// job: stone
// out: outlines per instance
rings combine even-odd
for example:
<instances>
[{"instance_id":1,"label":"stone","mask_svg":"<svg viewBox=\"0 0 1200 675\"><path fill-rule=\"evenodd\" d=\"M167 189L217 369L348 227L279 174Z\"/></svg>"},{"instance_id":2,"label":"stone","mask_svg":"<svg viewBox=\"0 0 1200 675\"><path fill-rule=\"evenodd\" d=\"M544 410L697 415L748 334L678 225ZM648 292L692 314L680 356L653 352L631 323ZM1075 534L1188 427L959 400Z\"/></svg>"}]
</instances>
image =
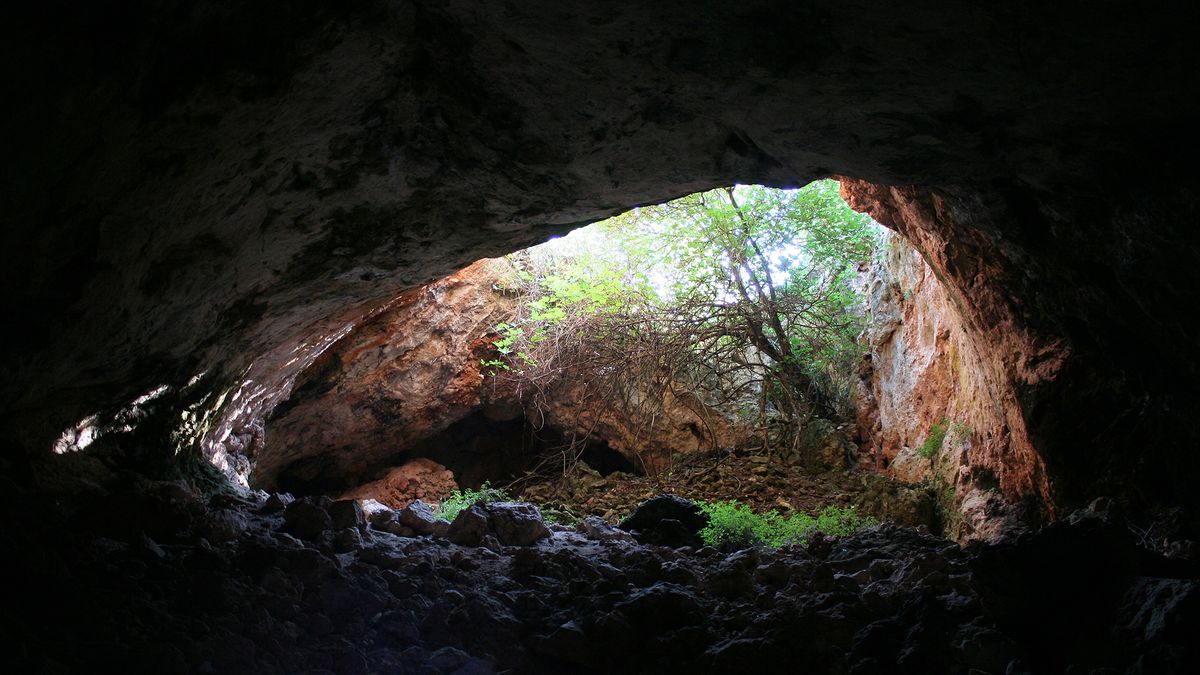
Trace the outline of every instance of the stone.
<instances>
[{"instance_id":1,"label":"stone","mask_svg":"<svg viewBox=\"0 0 1200 675\"><path fill-rule=\"evenodd\" d=\"M287 507L284 513L284 519L283 530L302 539L313 541L319 538L326 531L332 527L333 522L327 509L333 501L323 497L318 498L306 497L295 501Z\"/></svg>"},{"instance_id":2,"label":"stone","mask_svg":"<svg viewBox=\"0 0 1200 675\"><path fill-rule=\"evenodd\" d=\"M937 494L930 486L922 484L910 484L884 475L874 474L864 474L861 479L863 488L854 498L854 504L861 514L875 517L879 520L893 522L899 525L912 527L923 526L933 532L938 528L937 501Z\"/></svg>"},{"instance_id":3,"label":"stone","mask_svg":"<svg viewBox=\"0 0 1200 675\"><path fill-rule=\"evenodd\" d=\"M211 542L228 541L238 538L247 528L246 518L239 512L231 509L212 509L204 520L204 534Z\"/></svg>"},{"instance_id":4,"label":"stone","mask_svg":"<svg viewBox=\"0 0 1200 675\"><path fill-rule=\"evenodd\" d=\"M382 478L361 485L345 493L341 497L347 499L372 499L398 511L414 500L438 500L458 487L454 474L441 464L429 458L418 457L388 470ZM342 430L339 443L348 444L347 434L362 436L379 429L374 422L368 424L361 418L328 421ZM332 410L325 409L320 414L309 411L298 423L300 427L295 433L310 429L322 415L351 415L339 405ZM365 379L355 385L368 386L380 377L387 377L399 364L392 363L386 372ZM403 395L408 405L412 405L411 401L423 398L415 390L408 393L396 392L397 397ZM420 435L420 428L406 425L402 433ZM444 391L445 384L429 384L434 389ZM356 456L355 462L363 462L368 455ZM436 416L432 410L428 410L421 414L428 416ZM353 414L370 414L368 408ZM393 439L393 455L399 439ZM351 372L346 372L343 376L351 376ZM376 331L367 331L371 336ZM404 335L410 335L411 331L406 331Z\"/></svg>"},{"instance_id":5,"label":"stone","mask_svg":"<svg viewBox=\"0 0 1200 675\"><path fill-rule=\"evenodd\" d=\"M481 546L483 537L489 533L487 512L481 504L473 504L459 513L449 526L446 537L453 543L465 546Z\"/></svg>"},{"instance_id":6,"label":"stone","mask_svg":"<svg viewBox=\"0 0 1200 675\"><path fill-rule=\"evenodd\" d=\"M843 182L843 194L853 207L871 212L897 228L901 234L886 234L882 254L867 274L862 286L868 297L868 328L864 335L870 354L862 366L856 389L861 403L856 415L865 440L863 452L868 463L905 482L918 483L936 478L965 494L973 490L991 491L1004 501L1046 501L1049 491L1045 470L1030 441L1016 393L1006 382L1021 381L1022 376L1010 376L999 382L994 374L1014 368L999 356L1036 350L1044 355L1042 379L1061 366L1066 356L1054 342L1034 345L1032 335L995 337L1005 345L994 351L982 349L974 327L986 324L993 333L997 318L977 319L962 295L978 293L983 279L951 281L940 271L949 262L940 255L925 255L934 248L936 235L924 234L916 241L906 241L902 233L930 226L937 219L927 203L920 207L899 194L858 181ZM937 424L949 428L938 454L946 458L936 465L918 452ZM995 527L949 533L964 539L984 539L997 534Z\"/></svg>"},{"instance_id":7,"label":"stone","mask_svg":"<svg viewBox=\"0 0 1200 675\"><path fill-rule=\"evenodd\" d=\"M382 529L384 525L396 519L396 512L389 507L376 500L370 499L365 499L360 502L361 510L366 521L372 526L378 529Z\"/></svg>"},{"instance_id":8,"label":"stone","mask_svg":"<svg viewBox=\"0 0 1200 675\"><path fill-rule=\"evenodd\" d=\"M361 504L356 500L348 499L335 501L329 506L328 510L331 520L331 526L335 529L356 528L360 529L366 525Z\"/></svg>"},{"instance_id":9,"label":"stone","mask_svg":"<svg viewBox=\"0 0 1200 675\"><path fill-rule=\"evenodd\" d=\"M405 537L417 536L418 533L413 530L413 529L402 524L397 520L391 520L384 523L381 529L392 534Z\"/></svg>"},{"instance_id":10,"label":"stone","mask_svg":"<svg viewBox=\"0 0 1200 675\"><path fill-rule=\"evenodd\" d=\"M486 506L490 519L490 529L502 545L527 546L549 536L550 532L543 520L540 512L536 506L524 503L506 502L491 502Z\"/></svg>"},{"instance_id":11,"label":"stone","mask_svg":"<svg viewBox=\"0 0 1200 675\"><path fill-rule=\"evenodd\" d=\"M289 493L271 493L267 498L261 508L261 512L265 514L271 514L281 512L295 500Z\"/></svg>"},{"instance_id":12,"label":"stone","mask_svg":"<svg viewBox=\"0 0 1200 675\"><path fill-rule=\"evenodd\" d=\"M448 536L448 533L451 523L445 519L439 518L435 520L432 535L438 538L444 538Z\"/></svg>"},{"instance_id":13,"label":"stone","mask_svg":"<svg viewBox=\"0 0 1200 675\"><path fill-rule=\"evenodd\" d=\"M634 630L644 630L656 632L698 623L704 620L703 606L694 592L684 587L664 582L660 582L643 589L638 590L628 598L616 604L614 610L623 614L625 619Z\"/></svg>"},{"instance_id":14,"label":"stone","mask_svg":"<svg viewBox=\"0 0 1200 675\"><path fill-rule=\"evenodd\" d=\"M420 500L415 500L397 513L397 521L419 534L426 535L432 534L437 526L437 520L431 507Z\"/></svg>"},{"instance_id":15,"label":"stone","mask_svg":"<svg viewBox=\"0 0 1200 675\"><path fill-rule=\"evenodd\" d=\"M811 471L825 471L846 468L852 464L856 448L848 439L842 429L829 420L822 418L814 418L805 425L800 434L796 453L787 457L789 463L801 465Z\"/></svg>"},{"instance_id":16,"label":"stone","mask_svg":"<svg viewBox=\"0 0 1200 675\"><path fill-rule=\"evenodd\" d=\"M475 503L461 512L448 527L447 536L453 543L468 546L482 546L486 536L493 536L496 544L487 547L494 549L499 546L528 546L550 535L538 509L530 504L507 502Z\"/></svg>"},{"instance_id":17,"label":"stone","mask_svg":"<svg viewBox=\"0 0 1200 675\"><path fill-rule=\"evenodd\" d=\"M620 523L619 528L632 534L636 540L642 543L662 545L676 548L686 546L698 548L704 545L698 533L708 524L708 519L696 504L673 495L660 495L641 503L634 512Z\"/></svg>"},{"instance_id":18,"label":"stone","mask_svg":"<svg viewBox=\"0 0 1200 675\"><path fill-rule=\"evenodd\" d=\"M588 516L579 522L575 529L589 538L599 541L634 541L634 537L629 533L612 526L598 516Z\"/></svg>"},{"instance_id":19,"label":"stone","mask_svg":"<svg viewBox=\"0 0 1200 675\"><path fill-rule=\"evenodd\" d=\"M347 527L334 532L332 543L335 551L339 553L345 553L350 551L362 549L364 544L362 534L359 528L355 527Z\"/></svg>"}]
</instances>

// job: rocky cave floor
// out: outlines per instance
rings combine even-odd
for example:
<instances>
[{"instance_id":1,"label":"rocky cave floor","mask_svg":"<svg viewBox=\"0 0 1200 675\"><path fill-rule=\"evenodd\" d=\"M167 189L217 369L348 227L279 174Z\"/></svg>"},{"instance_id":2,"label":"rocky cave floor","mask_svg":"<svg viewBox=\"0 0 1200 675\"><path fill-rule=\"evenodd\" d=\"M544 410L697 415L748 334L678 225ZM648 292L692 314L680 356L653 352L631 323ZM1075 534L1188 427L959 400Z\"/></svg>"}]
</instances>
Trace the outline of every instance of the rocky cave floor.
<instances>
[{"instance_id":1,"label":"rocky cave floor","mask_svg":"<svg viewBox=\"0 0 1200 675\"><path fill-rule=\"evenodd\" d=\"M995 544L963 546L914 530L885 524L842 539L815 538L808 546L723 554L711 548L677 548L640 544L596 518L571 528L526 520L515 531L500 507L474 511L477 525L493 533L479 546L454 544L439 525L436 534L399 536L391 509L364 515L358 502L318 498L201 496L186 483L155 481L129 474L57 495L5 479L0 491L9 520L2 554L10 571L2 631L7 672L491 673L642 672L986 673L1199 672L1200 652L1193 637L1200 615L1200 571L1193 547L1151 552L1111 506L1098 503L1054 525ZM532 528L541 538L523 547Z\"/></svg>"}]
</instances>

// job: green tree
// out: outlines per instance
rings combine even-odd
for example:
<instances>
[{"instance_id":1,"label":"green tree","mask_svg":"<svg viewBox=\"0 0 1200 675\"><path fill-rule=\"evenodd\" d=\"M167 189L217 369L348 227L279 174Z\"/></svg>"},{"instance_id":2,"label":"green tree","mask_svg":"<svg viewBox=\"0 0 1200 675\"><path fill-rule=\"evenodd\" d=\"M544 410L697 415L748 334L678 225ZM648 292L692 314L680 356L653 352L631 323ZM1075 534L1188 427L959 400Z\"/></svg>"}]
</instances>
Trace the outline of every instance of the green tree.
<instances>
[{"instance_id":1,"label":"green tree","mask_svg":"<svg viewBox=\"0 0 1200 675\"><path fill-rule=\"evenodd\" d=\"M833 416L846 410L862 316L850 283L859 264L872 258L877 238L868 217L852 212L841 199L835 181L821 181L795 191L744 185L699 193L659 205L639 208L600 224L584 250L553 253L532 252L515 258L523 301L516 340L511 325L504 328L505 349L518 356L521 375L531 382L551 380L566 370L609 386L597 388L625 404L653 405L655 395L669 390L678 399L695 401L696 409L736 410L765 424L769 416L798 431L813 415Z\"/></svg>"}]
</instances>

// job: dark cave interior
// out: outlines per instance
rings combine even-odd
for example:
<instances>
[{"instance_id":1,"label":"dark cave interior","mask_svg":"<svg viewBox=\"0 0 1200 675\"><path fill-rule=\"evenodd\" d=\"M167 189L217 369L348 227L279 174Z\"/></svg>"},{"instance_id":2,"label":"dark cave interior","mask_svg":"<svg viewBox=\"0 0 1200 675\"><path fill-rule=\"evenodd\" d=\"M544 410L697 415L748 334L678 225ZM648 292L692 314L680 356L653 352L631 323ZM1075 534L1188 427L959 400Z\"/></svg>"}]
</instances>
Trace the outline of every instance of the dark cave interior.
<instances>
[{"instance_id":1,"label":"dark cave interior","mask_svg":"<svg viewBox=\"0 0 1200 675\"><path fill-rule=\"evenodd\" d=\"M322 475L320 457L290 465L277 476L276 481L279 490L301 495L338 493L378 478L382 470L413 458L424 458L434 461L453 472L456 482L463 488L478 489L485 483L503 485L539 468L538 460L557 457L560 464L580 460L602 475L618 472L637 474L643 473L634 463L602 441L578 441L573 445L570 437L553 428L536 428L524 417L500 421L489 419L483 412L475 412L407 449L399 457L385 458L381 466L350 482L332 481Z\"/></svg>"},{"instance_id":2,"label":"dark cave interior","mask_svg":"<svg viewBox=\"0 0 1200 675\"><path fill-rule=\"evenodd\" d=\"M1194 328L1200 267L1195 147L1200 57L1185 4L1023 3L983 7L950 2L655 4L617 7L572 2L267 2L38 4L4 8L2 55L9 94L0 114L6 145L0 215L4 315L11 318L0 386L0 496L8 535L2 550L21 586L0 623L12 672L720 672L804 667L815 672L1196 672L1200 657L1190 638L1200 621L1200 426L1200 340ZM839 176L846 202L901 235L938 281L974 360L965 372L987 387L988 440L962 448L954 507L987 521L1011 505L1026 529L966 546L893 525L799 549L731 554L641 544L612 529L554 531L540 545L475 546L379 531L345 501L269 496L237 487L247 476L272 489L342 488L347 473L386 466L389 444L338 454L337 446L370 447L303 407L327 392L319 367L376 353L429 366L437 418L460 455L446 458L467 483L517 467L489 450L527 437L527 425L470 416L487 402L436 361L440 302L465 290L453 276L474 260L510 252L638 205L735 182L790 187ZM80 452L53 453L62 432L98 411L116 411L165 383L166 393L143 407L135 432L102 438ZM293 417L264 435L262 421L276 406ZM384 379L399 402L421 396ZM616 467L597 445L597 469Z\"/></svg>"}]
</instances>

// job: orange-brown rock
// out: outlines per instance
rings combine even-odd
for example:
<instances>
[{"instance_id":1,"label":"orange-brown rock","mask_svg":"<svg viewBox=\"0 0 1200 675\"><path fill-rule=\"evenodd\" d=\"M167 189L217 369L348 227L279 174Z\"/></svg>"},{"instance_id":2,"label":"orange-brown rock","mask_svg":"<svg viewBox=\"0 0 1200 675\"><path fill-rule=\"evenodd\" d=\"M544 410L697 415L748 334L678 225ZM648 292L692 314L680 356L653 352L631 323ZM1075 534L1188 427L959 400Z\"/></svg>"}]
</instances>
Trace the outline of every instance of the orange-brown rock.
<instances>
[{"instance_id":1,"label":"orange-brown rock","mask_svg":"<svg viewBox=\"0 0 1200 675\"><path fill-rule=\"evenodd\" d=\"M866 351L858 389L859 425L864 441L865 461L874 467L907 482L929 481L955 488L957 507L974 491L999 491L1010 501L1026 499L1050 503L1041 458L1031 446L1011 385L988 367L977 345L981 337L963 320L946 287L918 251L899 235L889 232L866 281L867 327L863 335ZM959 531L946 534L962 537L975 536L985 523L964 517ZM939 436L939 426L945 438L937 447L929 438ZM933 451L933 457L922 456L922 445Z\"/></svg>"},{"instance_id":2,"label":"orange-brown rock","mask_svg":"<svg viewBox=\"0 0 1200 675\"><path fill-rule=\"evenodd\" d=\"M347 332L298 377L287 400L283 401L266 423L266 441L253 458L255 466L251 478L255 484L274 485L280 472L286 469L293 484L334 487L350 476L362 478L388 457L400 457L404 451L492 402L513 397L499 382L486 387L479 360L489 355L491 327L510 316L511 307L503 296L494 292L491 286L508 267L506 261L485 259L449 276L400 296L387 310Z\"/></svg>"},{"instance_id":3,"label":"orange-brown rock","mask_svg":"<svg viewBox=\"0 0 1200 675\"><path fill-rule=\"evenodd\" d=\"M652 475L668 468L676 456L711 450L717 447L732 447L745 441L750 434L716 411L709 409L693 397L685 398L671 391L662 392L651 408L641 407L628 400L616 401L606 398L595 397L588 382L574 378L569 374L553 386L544 411L549 424L582 437L589 436L606 444L626 457L638 471Z\"/></svg>"},{"instance_id":4,"label":"orange-brown rock","mask_svg":"<svg viewBox=\"0 0 1200 675\"><path fill-rule=\"evenodd\" d=\"M599 396L593 384L570 370L532 388L503 372L495 377L481 362L494 357L495 326L514 317L514 299L498 289L511 284L512 266L504 259L485 259L445 278L405 294L363 324L350 329L299 374L288 394L264 423L263 439L254 443L252 484L306 490L340 489L370 479L384 467L420 455L454 462L458 480L466 486L521 470L532 454L550 444L577 442L578 449L600 442L625 457L632 469L654 473L669 465L674 455L736 444L742 435L728 421L694 401L686 401L669 393L654 402L654 415L628 402ZM528 413L529 429L521 426Z\"/></svg>"},{"instance_id":5,"label":"orange-brown rock","mask_svg":"<svg viewBox=\"0 0 1200 675\"><path fill-rule=\"evenodd\" d=\"M997 491L1010 501L1037 505L1052 515L1054 498L1042 458L1032 444L1015 386L1032 386L1055 378L1070 352L1062 340L1039 336L1022 323L1011 298L1002 291L1003 269L987 258L948 260L943 232L951 215L941 207L937 197L912 190L879 186L857 180L842 180L842 193L853 208L866 212L901 233L886 237L883 253L868 284L868 328L864 336L872 355L863 368L860 420L874 464L909 482L925 479L936 473L941 482L957 488L957 503L961 505L971 491ZM918 449L927 440L937 424L947 432L933 459L920 456Z\"/></svg>"},{"instance_id":6,"label":"orange-brown rock","mask_svg":"<svg viewBox=\"0 0 1200 675\"><path fill-rule=\"evenodd\" d=\"M451 491L458 487L452 472L436 462L426 458L416 458L388 471L383 478L359 486L343 494L341 499L373 499L394 509L401 509L418 499L426 503L435 505Z\"/></svg>"}]
</instances>

